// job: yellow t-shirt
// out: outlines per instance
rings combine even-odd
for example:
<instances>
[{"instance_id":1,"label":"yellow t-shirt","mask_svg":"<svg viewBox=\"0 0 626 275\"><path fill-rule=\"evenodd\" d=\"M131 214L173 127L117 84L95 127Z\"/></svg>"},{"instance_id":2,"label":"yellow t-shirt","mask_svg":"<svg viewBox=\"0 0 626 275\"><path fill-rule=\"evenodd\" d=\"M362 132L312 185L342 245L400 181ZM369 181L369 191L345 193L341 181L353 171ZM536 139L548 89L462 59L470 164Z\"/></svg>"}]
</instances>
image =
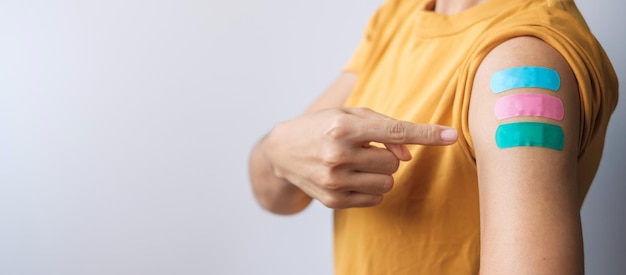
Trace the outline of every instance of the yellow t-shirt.
<instances>
[{"instance_id":1,"label":"yellow t-shirt","mask_svg":"<svg viewBox=\"0 0 626 275\"><path fill-rule=\"evenodd\" d=\"M452 126L459 130L459 140L455 145L443 147L409 146L414 159L402 164L395 175L395 187L378 207L335 211L334 223L335 245L335 271L336 275L477 274L479 269L480 236L477 173L467 116L474 75L483 58L496 46L511 38L519 36L535 36L547 42L560 52L570 65L577 79L580 92L581 107L579 169L578 174L581 205L597 169L602 152L608 120L617 103L617 77L605 53L591 33L572 0L492 0L454 15L444 15L431 12L435 3L430 0L388 0L377 12L370 22L365 38L345 70L358 73L360 79L345 106L367 107L397 119L421 123L432 123Z\"/></svg>"}]
</instances>

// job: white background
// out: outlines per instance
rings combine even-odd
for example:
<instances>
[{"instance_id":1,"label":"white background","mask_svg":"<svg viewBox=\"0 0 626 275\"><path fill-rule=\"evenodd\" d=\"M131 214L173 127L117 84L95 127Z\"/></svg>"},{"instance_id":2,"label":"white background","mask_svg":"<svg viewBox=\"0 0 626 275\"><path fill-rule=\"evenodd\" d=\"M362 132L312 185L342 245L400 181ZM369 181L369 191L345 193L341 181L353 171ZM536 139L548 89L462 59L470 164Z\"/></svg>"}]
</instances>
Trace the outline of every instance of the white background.
<instances>
[{"instance_id":1,"label":"white background","mask_svg":"<svg viewBox=\"0 0 626 275\"><path fill-rule=\"evenodd\" d=\"M253 144L277 122L298 115L337 75L358 43L367 21L381 0L329 0L307 1L267 0L246 1L184 0L81 0L31 1L0 0L0 275L149 274L332 274L331 211L316 203L298 216L278 217L262 211L253 200L247 177L247 155ZM603 162L582 211L588 274L621 274L626 268L626 145L626 100L622 100L611 122ZM609 54L621 79L626 81L626 23L624 2L607 0L581 0L577 3Z\"/></svg>"}]
</instances>

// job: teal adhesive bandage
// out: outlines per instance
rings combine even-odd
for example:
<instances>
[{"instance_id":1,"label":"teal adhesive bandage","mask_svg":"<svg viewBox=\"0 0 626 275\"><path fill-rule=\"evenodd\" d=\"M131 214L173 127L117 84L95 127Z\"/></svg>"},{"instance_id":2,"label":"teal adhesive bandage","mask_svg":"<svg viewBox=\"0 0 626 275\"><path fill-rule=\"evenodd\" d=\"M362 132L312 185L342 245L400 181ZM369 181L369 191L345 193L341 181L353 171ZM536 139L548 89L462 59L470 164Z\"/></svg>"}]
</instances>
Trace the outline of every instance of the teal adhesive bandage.
<instances>
[{"instance_id":1,"label":"teal adhesive bandage","mask_svg":"<svg viewBox=\"0 0 626 275\"><path fill-rule=\"evenodd\" d=\"M518 67L507 69L494 73L492 76L490 85L493 93L500 93L509 90L519 88L541 88L556 91L560 88L560 78L556 70L548 68L532 66L526 66L524 67Z\"/></svg>"},{"instance_id":2,"label":"teal adhesive bandage","mask_svg":"<svg viewBox=\"0 0 626 275\"><path fill-rule=\"evenodd\" d=\"M495 138L497 146L502 149L514 147L522 147L526 146L543 147L561 151L564 146L564 134L562 128L559 126L545 123L533 122L517 122L515 123L502 124L497 129Z\"/></svg>"}]
</instances>

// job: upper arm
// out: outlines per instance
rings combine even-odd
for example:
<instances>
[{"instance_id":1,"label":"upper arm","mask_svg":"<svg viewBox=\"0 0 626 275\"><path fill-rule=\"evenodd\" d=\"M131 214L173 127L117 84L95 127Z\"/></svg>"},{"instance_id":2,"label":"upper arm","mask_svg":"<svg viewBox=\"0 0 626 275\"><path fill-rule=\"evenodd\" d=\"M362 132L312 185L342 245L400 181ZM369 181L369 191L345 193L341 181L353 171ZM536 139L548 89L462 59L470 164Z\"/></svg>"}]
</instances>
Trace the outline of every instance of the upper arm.
<instances>
[{"instance_id":1,"label":"upper arm","mask_svg":"<svg viewBox=\"0 0 626 275\"><path fill-rule=\"evenodd\" d=\"M569 66L559 53L546 43L538 39L530 37L518 37L505 42L492 50L479 67L474 80L469 115L469 125L475 152L479 182L481 229L481 274L583 274L583 252L577 188L577 161L579 142L580 105L576 80ZM560 85L556 91L543 88L521 87L495 94L490 84L495 74L504 70L524 66L535 66L555 70L560 78ZM514 146L521 139L524 144L525 138L535 139L532 146ZM512 78L523 78L529 75L522 73ZM563 118L558 117L561 110L558 104L562 104ZM563 140L556 134L561 131ZM523 82L529 79L517 79Z\"/></svg>"}]
</instances>

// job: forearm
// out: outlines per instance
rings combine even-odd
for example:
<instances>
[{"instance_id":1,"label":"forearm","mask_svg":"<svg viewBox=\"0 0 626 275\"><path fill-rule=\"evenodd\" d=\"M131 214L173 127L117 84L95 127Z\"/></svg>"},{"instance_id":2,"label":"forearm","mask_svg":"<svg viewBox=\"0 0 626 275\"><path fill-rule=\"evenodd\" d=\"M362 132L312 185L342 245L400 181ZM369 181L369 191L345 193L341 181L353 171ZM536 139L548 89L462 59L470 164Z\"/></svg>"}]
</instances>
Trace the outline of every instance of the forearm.
<instances>
[{"instance_id":1,"label":"forearm","mask_svg":"<svg viewBox=\"0 0 626 275\"><path fill-rule=\"evenodd\" d=\"M251 153L249 161L249 173L253 191L256 199L262 207L273 213L280 214L293 214L299 212L308 206L312 199L300 189L287 181L275 175L273 167L263 153L266 137L265 137L256 144Z\"/></svg>"}]
</instances>

